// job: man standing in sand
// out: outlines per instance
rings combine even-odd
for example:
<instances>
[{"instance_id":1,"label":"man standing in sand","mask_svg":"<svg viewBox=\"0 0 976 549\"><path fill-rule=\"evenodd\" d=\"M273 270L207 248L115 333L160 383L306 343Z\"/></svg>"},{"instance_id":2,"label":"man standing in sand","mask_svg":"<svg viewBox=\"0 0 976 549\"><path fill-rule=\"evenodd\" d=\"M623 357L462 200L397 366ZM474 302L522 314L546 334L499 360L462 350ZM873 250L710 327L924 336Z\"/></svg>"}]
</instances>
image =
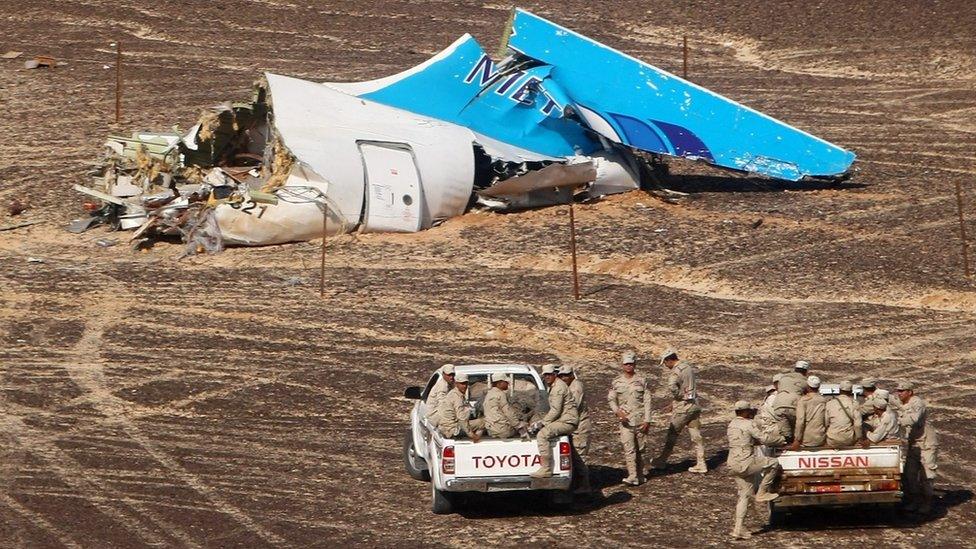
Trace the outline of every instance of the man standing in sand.
<instances>
[{"instance_id":1,"label":"man standing in sand","mask_svg":"<svg viewBox=\"0 0 976 549\"><path fill-rule=\"evenodd\" d=\"M650 426L651 410L651 397L648 393L647 381L644 376L635 372L636 354L632 351L627 351L621 355L621 374L614 379L608 392L608 402L619 423L619 435L628 475L622 482L633 487L645 483L643 458L646 446L646 436Z\"/></svg>"},{"instance_id":2,"label":"man standing in sand","mask_svg":"<svg viewBox=\"0 0 976 549\"><path fill-rule=\"evenodd\" d=\"M688 362L680 361L675 350L669 349L662 354L660 363L670 371L667 383L667 388L672 398L670 409L671 417L661 452L651 463L652 468L659 470L665 469L678 437L683 429L687 428L696 453L696 464L687 470L691 472L703 474L707 472L703 440L700 429L700 417L702 410L698 403L697 388L697 368Z\"/></svg>"}]
</instances>

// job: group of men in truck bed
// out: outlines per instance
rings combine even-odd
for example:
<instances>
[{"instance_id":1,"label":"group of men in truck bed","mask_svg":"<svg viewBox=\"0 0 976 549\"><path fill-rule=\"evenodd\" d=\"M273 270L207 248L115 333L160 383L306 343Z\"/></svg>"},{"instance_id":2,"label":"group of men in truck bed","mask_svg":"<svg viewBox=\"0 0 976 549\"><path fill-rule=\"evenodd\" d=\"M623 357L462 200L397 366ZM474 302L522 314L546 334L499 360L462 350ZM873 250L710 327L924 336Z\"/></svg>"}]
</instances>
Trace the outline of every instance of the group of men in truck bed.
<instances>
[{"instance_id":1,"label":"group of men in truck bed","mask_svg":"<svg viewBox=\"0 0 976 549\"><path fill-rule=\"evenodd\" d=\"M828 397L821 394L821 379L809 373L810 364L799 360L791 372L775 375L762 405L757 408L746 401L736 402L734 406L735 417L728 427L729 452L728 465L735 477L738 490L738 499L732 536L741 539L751 536L743 527L749 499L754 497L757 502L772 501L779 496L769 491L779 470L779 464L775 458L761 456L754 451L757 445L786 448L791 450L867 446L884 440L903 439L907 441L908 453L902 477L904 487L911 500L906 509L926 515L930 513L937 470L938 439L934 428L928 421L925 400L914 392L914 385L909 382L898 382L894 395L879 387L876 379L866 378L860 382L862 393L855 397L853 382L845 380L838 385L838 396ZM758 492L753 493L753 480L758 473L762 475Z\"/></svg>"},{"instance_id":2,"label":"group of men in truck bed","mask_svg":"<svg viewBox=\"0 0 976 549\"><path fill-rule=\"evenodd\" d=\"M903 477L905 489L910 497L909 510L925 514L930 512L937 469L937 434L927 420L926 404L909 381L898 383L893 394L878 386L876 379L862 379L857 396L852 381L840 381L837 396L823 396L820 377L810 374L810 363L798 360L791 372L775 375L760 407L741 400L733 405L735 415L727 430L729 446L728 466L735 479L738 491L733 538L750 537L743 524L750 498L762 503L778 498L771 490L780 466L775 458L762 456L754 450L759 445L793 450L863 446L889 439L905 439L909 446ZM572 366L545 365L540 373L548 389L548 410L544 415L519 413L509 399L509 377L494 373L488 380L491 386L484 398L483 417L475 417L467 402L468 378L447 364L428 396L428 419L445 437L466 436L476 441L483 436L506 438L536 434L542 464L532 477L552 476L552 441L563 435L572 435L578 492L590 492L589 475L584 461L588 454L591 423L584 396L584 388ZM653 391L644 375L636 371L637 355L629 350L621 355L619 375L612 381L606 398L618 424L618 434L628 475L622 481L634 487L645 482L644 457L652 416ZM687 430L696 453L696 463L688 471L706 474L705 449L701 433L701 408L698 398L698 369L678 357L676 350L668 349L660 357L660 364L666 371L670 418L660 451L650 464L652 469L664 469L681 431ZM754 491L754 479L761 474L758 492Z\"/></svg>"},{"instance_id":3,"label":"group of men in truck bed","mask_svg":"<svg viewBox=\"0 0 976 549\"><path fill-rule=\"evenodd\" d=\"M539 478L552 476L553 457L551 447L554 440L564 435L572 435L578 492L590 493L589 473L584 461L588 453L591 423L584 395L583 383L575 376L575 369L569 365L560 366L544 365L541 371L541 376L547 388L548 406L545 414L536 413L534 405L520 411L510 400L509 387L512 380L506 374L496 373L489 377L490 388L484 396L480 417L471 417L476 414L468 404L468 375L456 372L453 365L447 364L441 368L439 378L429 392L427 399L427 419L443 436L452 438L463 435L477 442L485 435L495 438L509 438L534 434L538 443L541 465L531 476Z\"/></svg>"}]
</instances>

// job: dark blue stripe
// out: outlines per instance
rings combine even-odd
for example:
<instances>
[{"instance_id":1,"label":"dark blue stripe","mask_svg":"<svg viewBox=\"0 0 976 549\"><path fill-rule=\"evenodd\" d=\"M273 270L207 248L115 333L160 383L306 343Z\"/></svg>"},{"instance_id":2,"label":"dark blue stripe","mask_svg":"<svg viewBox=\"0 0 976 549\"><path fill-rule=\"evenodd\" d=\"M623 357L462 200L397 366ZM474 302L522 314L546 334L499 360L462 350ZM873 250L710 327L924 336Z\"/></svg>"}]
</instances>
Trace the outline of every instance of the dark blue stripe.
<instances>
[{"instance_id":1,"label":"dark blue stripe","mask_svg":"<svg viewBox=\"0 0 976 549\"><path fill-rule=\"evenodd\" d=\"M714 162L714 158L708 148L698 136L691 131L683 127L665 122L653 120L651 122L665 135L675 149L675 154L682 157L693 156L705 159L710 162Z\"/></svg>"},{"instance_id":2,"label":"dark blue stripe","mask_svg":"<svg viewBox=\"0 0 976 549\"><path fill-rule=\"evenodd\" d=\"M672 154L671 152L655 131L645 122L639 119L625 115L613 113L608 113L622 130L627 144L639 149L666 154Z\"/></svg>"}]
</instances>

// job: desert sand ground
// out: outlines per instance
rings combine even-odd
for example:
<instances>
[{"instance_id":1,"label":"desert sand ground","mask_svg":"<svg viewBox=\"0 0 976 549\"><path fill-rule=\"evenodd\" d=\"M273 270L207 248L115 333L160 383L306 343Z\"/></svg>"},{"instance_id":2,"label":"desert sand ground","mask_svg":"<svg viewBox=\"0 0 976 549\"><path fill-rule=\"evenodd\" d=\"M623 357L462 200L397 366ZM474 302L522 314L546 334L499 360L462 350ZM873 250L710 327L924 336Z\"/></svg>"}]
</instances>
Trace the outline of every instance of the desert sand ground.
<instances>
[{"instance_id":1,"label":"desert sand ground","mask_svg":"<svg viewBox=\"0 0 976 549\"><path fill-rule=\"evenodd\" d=\"M179 260L180 245L160 244L147 253L94 246L104 229L72 236L62 229L81 209L74 191L109 132L189 126L205 106L244 96L262 70L322 81L376 78L414 66L468 31L494 50L511 4L435 1L352 2L67 0L59 2L1 1L0 49L52 55L68 63L53 70L23 70L23 59L0 60L0 202L27 196L32 208L14 219L0 212L0 226L32 219L42 223L0 235L0 547L466 546L471 545L687 546L726 545L734 498L732 481L721 464L731 401L758 397L771 375L803 357L825 378L913 379L928 400L942 441L937 515L915 522L885 513L804 515L753 539L764 546L971 546L976 527L974 434L976 418L976 282L963 278L953 185L963 183L970 235L976 235L976 9L972 2L760 2L525 2L524 6L662 68L680 71L682 34L692 47L689 79L858 152L858 176L840 188L736 178L695 165L676 165L670 186L691 196L677 205L637 192L577 207L584 299L571 300L566 211L561 207L509 215L473 213L421 234L343 236L328 242L325 297L318 297L318 242L243 250ZM400 463L400 439L411 403L400 397L404 386L421 383L433 368L450 361L568 362L581 368L597 430L591 463L604 498L560 512L525 497L479 498L457 515L436 518L429 511L429 485L407 478ZM682 440L672 470L633 490L619 485L623 466L604 397L619 351L632 346L646 359L670 344L701 366L710 474L681 473L690 463L689 442ZM113 40L124 43L125 88L122 125L113 125ZM665 415L659 414L650 448L660 445ZM662 374L649 359L639 366L657 382Z\"/></svg>"}]
</instances>

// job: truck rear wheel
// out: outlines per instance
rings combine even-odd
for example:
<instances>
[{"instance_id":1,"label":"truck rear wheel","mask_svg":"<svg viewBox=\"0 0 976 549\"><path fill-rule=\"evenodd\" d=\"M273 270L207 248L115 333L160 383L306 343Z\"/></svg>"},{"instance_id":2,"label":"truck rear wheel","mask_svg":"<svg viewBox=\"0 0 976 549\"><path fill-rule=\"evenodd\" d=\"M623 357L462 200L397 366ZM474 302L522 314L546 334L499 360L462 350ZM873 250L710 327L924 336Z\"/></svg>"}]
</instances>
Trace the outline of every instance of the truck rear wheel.
<instances>
[{"instance_id":1,"label":"truck rear wheel","mask_svg":"<svg viewBox=\"0 0 976 549\"><path fill-rule=\"evenodd\" d=\"M786 512L778 507L772 502L769 505L769 512L768 525L771 527L778 527L783 525L785 521L786 516Z\"/></svg>"},{"instance_id":2,"label":"truck rear wheel","mask_svg":"<svg viewBox=\"0 0 976 549\"><path fill-rule=\"evenodd\" d=\"M440 515L450 514L454 512L455 502L454 494L439 490L432 484L432 513Z\"/></svg>"},{"instance_id":3,"label":"truck rear wheel","mask_svg":"<svg viewBox=\"0 0 976 549\"><path fill-rule=\"evenodd\" d=\"M416 480L427 481L431 479L424 459L418 455L414 446L412 431L408 429L404 431L403 448L403 460L405 468L409 476Z\"/></svg>"}]
</instances>

